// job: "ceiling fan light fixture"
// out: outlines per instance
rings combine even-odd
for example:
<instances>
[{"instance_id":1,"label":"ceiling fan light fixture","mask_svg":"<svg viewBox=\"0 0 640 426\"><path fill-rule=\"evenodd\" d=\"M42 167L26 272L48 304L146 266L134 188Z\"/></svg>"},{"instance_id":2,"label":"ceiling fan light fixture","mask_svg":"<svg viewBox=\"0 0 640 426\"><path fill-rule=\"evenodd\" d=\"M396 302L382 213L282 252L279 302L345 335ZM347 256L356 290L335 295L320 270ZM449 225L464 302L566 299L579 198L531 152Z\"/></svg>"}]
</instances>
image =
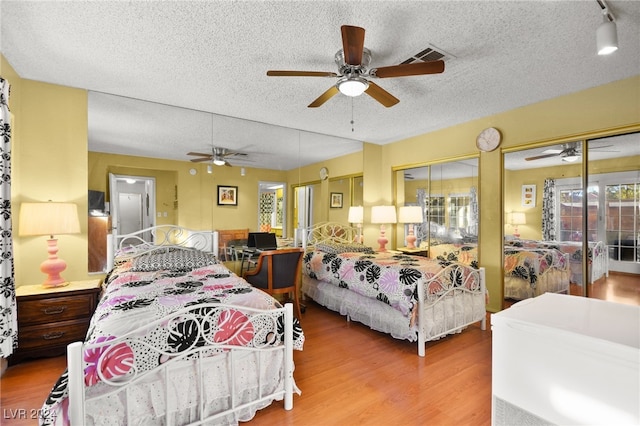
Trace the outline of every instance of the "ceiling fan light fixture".
<instances>
[{"instance_id":1,"label":"ceiling fan light fixture","mask_svg":"<svg viewBox=\"0 0 640 426\"><path fill-rule=\"evenodd\" d=\"M571 155L565 156L562 158L562 161L571 163L575 162L580 159L580 156L575 154Z\"/></svg>"},{"instance_id":2,"label":"ceiling fan light fixture","mask_svg":"<svg viewBox=\"0 0 640 426\"><path fill-rule=\"evenodd\" d=\"M360 96L367 89L369 85L366 79L359 77L346 77L338 81L337 86L338 90L343 94L347 96L354 97Z\"/></svg>"},{"instance_id":3,"label":"ceiling fan light fixture","mask_svg":"<svg viewBox=\"0 0 640 426\"><path fill-rule=\"evenodd\" d=\"M215 164L217 166L222 166L226 164L226 161L222 159L218 158L216 158L213 160L213 164Z\"/></svg>"}]
</instances>

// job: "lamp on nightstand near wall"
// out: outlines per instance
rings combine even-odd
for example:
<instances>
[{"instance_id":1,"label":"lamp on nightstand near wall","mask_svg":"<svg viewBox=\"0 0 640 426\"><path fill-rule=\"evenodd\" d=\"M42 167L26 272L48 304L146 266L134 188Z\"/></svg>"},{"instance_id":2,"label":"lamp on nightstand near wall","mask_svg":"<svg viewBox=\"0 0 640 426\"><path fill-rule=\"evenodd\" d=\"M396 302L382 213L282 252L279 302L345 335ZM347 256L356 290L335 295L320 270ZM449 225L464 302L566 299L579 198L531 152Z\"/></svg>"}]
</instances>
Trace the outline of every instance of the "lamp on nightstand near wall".
<instances>
[{"instance_id":1,"label":"lamp on nightstand near wall","mask_svg":"<svg viewBox=\"0 0 640 426\"><path fill-rule=\"evenodd\" d=\"M371 222L374 224L380 224L380 236L378 240L379 246L378 252L385 252L388 241L385 235L386 227L385 229L385 224L395 224L397 220L396 217L396 210L395 206L384 205L382 206L373 206L371 212Z\"/></svg>"},{"instance_id":2,"label":"lamp on nightstand near wall","mask_svg":"<svg viewBox=\"0 0 640 426\"><path fill-rule=\"evenodd\" d=\"M363 244L362 234L363 212L363 206L350 206L348 213L348 222L356 224L358 230L357 243Z\"/></svg>"},{"instance_id":3,"label":"lamp on nightstand near wall","mask_svg":"<svg viewBox=\"0 0 640 426\"><path fill-rule=\"evenodd\" d=\"M19 218L19 236L49 235L50 237L47 241L49 257L40 266L41 271L48 276L42 284L43 287L57 287L69 284L59 274L66 269L66 262L57 256L58 248L54 235L80 233L80 227L76 203L43 202L41 203L22 203Z\"/></svg>"},{"instance_id":4,"label":"lamp on nightstand near wall","mask_svg":"<svg viewBox=\"0 0 640 426\"><path fill-rule=\"evenodd\" d=\"M518 231L518 226L526 224L526 217L524 212L513 212L512 211L511 216L510 224L514 226L514 231L513 236L517 238L521 237Z\"/></svg>"},{"instance_id":5,"label":"lamp on nightstand near wall","mask_svg":"<svg viewBox=\"0 0 640 426\"><path fill-rule=\"evenodd\" d=\"M408 234L405 238L407 242L407 248L411 249L415 248L415 244L416 238L414 234L414 223L422 223L423 220L422 215L422 211L420 206L403 206L399 208L398 215L398 222L408 224L409 228L408 230Z\"/></svg>"}]
</instances>

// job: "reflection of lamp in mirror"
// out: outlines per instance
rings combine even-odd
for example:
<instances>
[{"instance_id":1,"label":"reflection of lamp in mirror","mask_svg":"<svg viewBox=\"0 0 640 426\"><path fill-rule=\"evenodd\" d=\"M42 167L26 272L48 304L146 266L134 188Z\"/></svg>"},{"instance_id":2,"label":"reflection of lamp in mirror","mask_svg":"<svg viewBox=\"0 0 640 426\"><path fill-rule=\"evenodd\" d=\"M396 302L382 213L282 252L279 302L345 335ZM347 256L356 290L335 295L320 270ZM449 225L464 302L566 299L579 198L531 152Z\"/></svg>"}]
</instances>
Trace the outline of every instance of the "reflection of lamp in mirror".
<instances>
[{"instance_id":1,"label":"reflection of lamp in mirror","mask_svg":"<svg viewBox=\"0 0 640 426\"><path fill-rule=\"evenodd\" d=\"M22 203L19 218L19 236L50 235L47 241L49 257L40 266L41 271L48 275L42 287L54 287L63 286L69 284L59 274L66 269L66 262L57 257L58 247L54 235L80 233L80 225L76 205L72 203L41 202L43 203Z\"/></svg>"},{"instance_id":2,"label":"reflection of lamp in mirror","mask_svg":"<svg viewBox=\"0 0 640 426\"><path fill-rule=\"evenodd\" d=\"M414 223L422 223L422 209L418 206L404 206L399 208L398 215L398 222L408 224L408 234L405 238L407 242L407 248L411 249L415 248L415 244L416 238L414 234Z\"/></svg>"},{"instance_id":3,"label":"reflection of lamp in mirror","mask_svg":"<svg viewBox=\"0 0 640 426\"><path fill-rule=\"evenodd\" d=\"M389 242L385 235L386 230L385 225L389 223L394 224L396 223L396 210L394 206L384 205L382 206L373 206L371 212L371 220L373 224L380 224L380 236L378 240L379 246L378 251L382 252L386 252L386 244Z\"/></svg>"},{"instance_id":4,"label":"reflection of lamp in mirror","mask_svg":"<svg viewBox=\"0 0 640 426\"><path fill-rule=\"evenodd\" d=\"M513 236L517 238L521 237L518 231L518 226L526 224L526 217L524 212L512 212L511 215L510 225L514 226L514 231Z\"/></svg>"},{"instance_id":5,"label":"reflection of lamp in mirror","mask_svg":"<svg viewBox=\"0 0 640 426\"><path fill-rule=\"evenodd\" d=\"M357 224L358 231L357 240L356 242L361 244L363 243L362 234L363 212L363 206L350 206L348 213L348 222Z\"/></svg>"}]
</instances>

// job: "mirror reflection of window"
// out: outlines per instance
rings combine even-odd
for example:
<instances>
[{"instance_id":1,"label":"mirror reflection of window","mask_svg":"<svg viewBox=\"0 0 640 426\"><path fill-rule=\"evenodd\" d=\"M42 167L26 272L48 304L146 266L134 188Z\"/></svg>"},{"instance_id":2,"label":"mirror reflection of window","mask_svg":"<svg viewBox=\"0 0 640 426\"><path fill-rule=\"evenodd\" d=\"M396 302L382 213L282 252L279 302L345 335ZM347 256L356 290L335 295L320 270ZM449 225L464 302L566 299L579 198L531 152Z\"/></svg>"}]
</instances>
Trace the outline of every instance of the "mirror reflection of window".
<instances>
[{"instance_id":1,"label":"mirror reflection of window","mask_svg":"<svg viewBox=\"0 0 640 426\"><path fill-rule=\"evenodd\" d=\"M459 244L464 243L477 244L478 229L477 166L478 161L475 157L467 160L463 160L400 170L404 177L404 205L419 205L423 211L423 222L414 228L414 233L417 239L415 245L427 249L431 246L438 244ZM407 228L404 235L408 234Z\"/></svg>"}]
</instances>

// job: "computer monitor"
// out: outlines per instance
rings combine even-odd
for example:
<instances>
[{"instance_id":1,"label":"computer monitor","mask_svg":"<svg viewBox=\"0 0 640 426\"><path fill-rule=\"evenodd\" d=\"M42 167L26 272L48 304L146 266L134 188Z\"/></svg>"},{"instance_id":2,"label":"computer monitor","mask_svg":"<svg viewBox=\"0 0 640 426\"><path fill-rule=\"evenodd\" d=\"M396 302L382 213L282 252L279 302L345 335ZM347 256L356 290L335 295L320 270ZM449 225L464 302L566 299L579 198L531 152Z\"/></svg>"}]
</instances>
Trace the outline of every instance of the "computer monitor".
<instances>
[{"instance_id":1,"label":"computer monitor","mask_svg":"<svg viewBox=\"0 0 640 426\"><path fill-rule=\"evenodd\" d=\"M277 242L275 233L259 233L255 235L256 249L265 251L268 250L277 250Z\"/></svg>"},{"instance_id":2,"label":"computer monitor","mask_svg":"<svg viewBox=\"0 0 640 426\"><path fill-rule=\"evenodd\" d=\"M256 235L263 234L267 234L267 232L249 232L248 234L247 243L247 247L250 248L256 248Z\"/></svg>"}]
</instances>

